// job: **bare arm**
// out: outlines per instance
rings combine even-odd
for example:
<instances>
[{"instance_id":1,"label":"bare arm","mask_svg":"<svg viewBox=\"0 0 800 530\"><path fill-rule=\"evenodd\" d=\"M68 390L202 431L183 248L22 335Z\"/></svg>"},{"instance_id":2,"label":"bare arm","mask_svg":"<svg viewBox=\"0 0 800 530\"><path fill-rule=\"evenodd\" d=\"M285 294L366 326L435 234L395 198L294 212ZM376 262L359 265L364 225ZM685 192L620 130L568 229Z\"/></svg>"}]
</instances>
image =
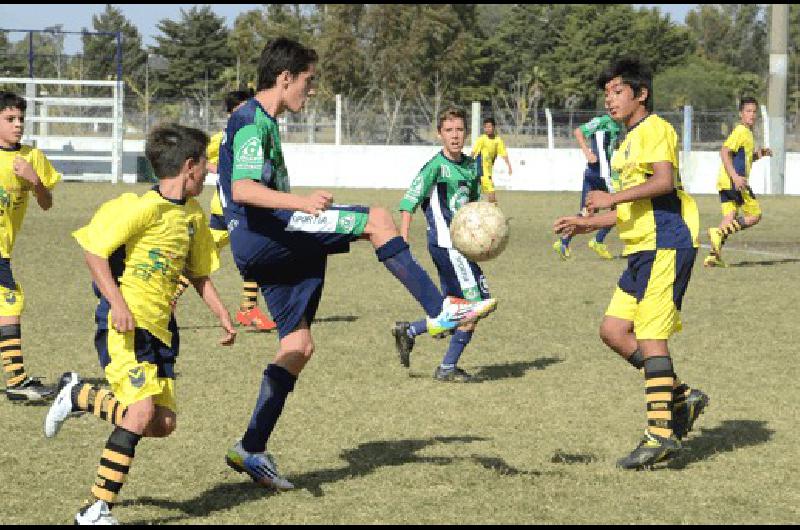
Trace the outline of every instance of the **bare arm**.
<instances>
[{"instance_id":1,"label":"bare arm","mask_svg":"<svg viewBox=\"0 0 800 530\"><path fill-rule=\"evenodd\" d=\"M410 227L413 217L411 213L407 211L401 211L401 222L400 233L404 240L408 243L409 239L409 233Z\"/></svg>"},{"instance_id":2,"label":"bare arm","mask_svg":"<svg viewBox=\"0 0 800 530\"><path fill-rule=\"evenodd\" d=\"M228 312L221 300L211 280L208 276L194 278L189 278L192 284L205 303L218 318L223 329L226 335L220 341L220 345L233 345L237 333L233 325Z\"/></svg>"},{"instance_id":3,"label":"bare arm","mask_svg":"<svg viewBox=\"0 0 800 530\"><path fill-rule=\"evenodd\" d=\"M596 163L598 160L587 144L586 139L580 127L574 128L574 135L581 150L589 163Z\"/></svg>"},{"instance_id":4,"label":"bare arm","mask_svg":"<svg viewBox=\"0 0 800 530\"><path fill-rule=\"evenodd\" d=\"M113 277L108 260L84 250L85 259L94 281L104 298L108 299L111 309L112 321L112 325L116 331L122 333L133 330L136 324L133 316L124 299L120 289Z\"/></svg>"},{"instance_id":5,"label":"bare arm","mask_svg":"<svg viewBox=\"0 0 800 530\"><path fill-rule=\"evenodd\" d=\"M307 196L302 196L273 190L253 180L244 179L232 182L232 198L236 203L264 208L276 208L301 211L315 215L323 211L332 204L333 197L330 192L318 190Z\"/></svg>"},{"instance_id":6,"label":"bare arm","mask_svg":"<svg viewBox=\"0 0 800 530\"><path fill-rule=\"evenodd\" d=\"M42 210L49 210L53 204L52 194L42 182L38 174L27 160L17 155L13 162L13 168L15 173L26 181L31 185L38 204Z\"/></svg>"},{"instance_id":7,"label":"bare arm","mask_svg":"<svg viewBox=\"0 0 800 530\"><path fill-rule=\"evenodd\" d=\"M600 191L592 191L587 194L586 206L589 211L613 207L619 204L644 199L652 198L667 194L674 189L673 166L670 161L653 162L653 175L643 183L613 194Z\"/></svg>"},{"instance_id":8,"label":"bare arm","mask_svg":"<svg viewBox=\"0 0 800 530\"><path fill-rule=\"evenodd\" d=\"M566 237L577 234L588 233L601 228L610 227L616 225L617 216L615 211L610 211L599 214L588 216L573 216L563 217L556 220L553 227L555 233L562 237Z\"/></svg>"},{"instance_id":9,"label":"bare arm","mask_svg":"<svg viewBox=\"0 0 800 530\"><path fill-rule=\"evenodd\" d=\"M508 156L504 154L503 158L505 161L508 167L508 170L510 176L512 173L512 167Z\"/></svg>"}]
</instances>

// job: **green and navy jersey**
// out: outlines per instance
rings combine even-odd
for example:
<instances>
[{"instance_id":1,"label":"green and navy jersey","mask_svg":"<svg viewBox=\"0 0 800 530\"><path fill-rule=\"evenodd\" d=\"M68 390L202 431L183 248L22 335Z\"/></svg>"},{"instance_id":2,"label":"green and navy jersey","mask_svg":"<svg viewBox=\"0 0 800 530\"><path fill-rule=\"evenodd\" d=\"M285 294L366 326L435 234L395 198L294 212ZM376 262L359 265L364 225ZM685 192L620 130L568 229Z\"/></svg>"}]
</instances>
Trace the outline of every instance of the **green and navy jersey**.
<instances>
[{"instance_id":1,"label":"green and navy jersey","mask_svg":"<svg viewBox=\"0 0 800 530\"><path fill-rule=\"evenodd\" d=\"M453 248L449 229L454 213L466 203L480 199L480 180L477 175L476 160L464 154L460 161L449 160L441 151L424 165L412 182L400 203L398 209L412 213L421 205L426 219L429 244L443 248Z\"/></svg>"},{"instance_id":2,"label":"green and navy jersey","mask_svg":"<svg viewBox=\"0 0 800 530\"><path fill-rule=\"evenodd\" d=\"M609 115L605 114L594 118L588 122L581 125L580 130L588 141L592 151L599 160L595 163L588 163L584 175L584 179L601 179L610 191L614 189L612 172L610 168L610 161L614 151L618 145L621 128Z\"/></svg>"},{"instance_id":3,"label":"green and navy jersey","mask_svg":"<svg viewBox=\"0 0 800 530\"><path fill-rule=\"evenodd\" d=\"M234 202L232 198L232 183L238 180L254 180L271 189L282 192L290 192L289 178L282 151L278 123L260 104L256 99L252 98L230 116L220 144L218 174L219 172L218 189L226 224L230 235L231 245L237 264L245 262L262 250L266 238L280 237L278 232L283 232L283 227L276 221L273 209L250 206Z\"/></svg>"}]
</instances>

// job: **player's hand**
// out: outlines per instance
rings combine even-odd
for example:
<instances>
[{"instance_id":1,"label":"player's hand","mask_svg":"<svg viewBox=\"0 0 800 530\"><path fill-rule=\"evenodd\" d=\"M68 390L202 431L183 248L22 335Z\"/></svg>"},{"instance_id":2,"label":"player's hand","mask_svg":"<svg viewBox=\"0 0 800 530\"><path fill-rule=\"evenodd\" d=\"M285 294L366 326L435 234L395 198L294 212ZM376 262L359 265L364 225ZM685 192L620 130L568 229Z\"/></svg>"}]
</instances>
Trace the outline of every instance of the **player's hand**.
<instances>
[{"instance_id":1,"label":"player's hand","mask_svg":"<svg viewBox=\"0 0 800 530\"><path fill-rule=\"evenodd\" d=\"M39 177L29 162L20 156L16 156L12 162L12 166L15 174L32 184L35 187L40 181Z\"/></svg>"},{"instance_id":2,"label":"player's hand","mask_svg":"<svg viewBox=\"0 0 800 530\"><path fill-rule=\"evenodd\" d=\"M591 232L587 218L580 216L569 216L558 218L554 223L553 228L554 232L561 237L569 237L573 235Z\"/></svg>"},{"instance_id":3,"label":"player's hand","mask_svg":"<svg viewBox=\"0 0 800 530\"><path fill-rule=\"evenodd\" d=\"M734 175L731 179L733 183L736 190L739 191L743 190L747 187L747 183L746 179L738 175Z\"/></svg>"},{"instance_id":4,"label":"player's hand","mask_svg":"<svg viewBox=\"0 0 800 530\"><path fill-rule=\"evenodd\" d=\"M771 149L767 147L762 147L759 151L759 158L763 158L765 157L772 156L773 154Z\"/></svg>"},{"instance_id":5,"label":"player's hand","mask_svg":"<svg viewBox=\"0 0 800 530\"><path fill-rule=\"evenodd\" d=\"M333 201L333 195L329 192L321 190L316 190L305 198L305 203L306 203L302 209L303 212L314 215L318 215L328 208L329 208Z\"/></svg>"},{"instance_id":6,"label":"player's hand","mask_svg":"<svg viewBox=\"0 0 800 530\"><path fill-rule=\"evenodd\" d=\"M509 163L508 170L508 175L511 176L513 172L511 165Z\"/></svg>"},{"instance_id":7,"label":"player's hand","mask_svg":"<svg viewBox=\"0 0 800 530\"><path fill-rule=\"evenodd\" d=\"M594 164L598 162L598 157L593 153L595 152L590 152L586 154L587 163Z\"/></svg>"},{"instance_id":8,"label":"player's hand","mask_svg":"<svg viewBox=\"0 0 800 530\"><path fill-rule=\"evenodd\" d=\"M135 330L136 322L129 308L124 304L121 306L111 306L112 326L118 333L123 333Z\"/></svg>"},{"instance_id":9,"label":"player's hand","mask_svg":"<svg viewBox=\"0 0 800 530\"><path fill-rule=\"evenodd\" d=\"M408 232L405 232L401 231L401 236L406 243L407 244L409 244L409 236Z\"/></svg>"},{"instance_id":10,"label":"player's hand","mask_svg":"<svg viewBox=\"0 0 800 530\"><path fill-rule=\"evenodd\" d=\"M220 338L219 344L225 346L230 346L234 344L237 332L234 327L228 314L225 318L221 319L221 326L226 335L221 339Z\"/></svg>"},{"instance_id":11,"label":"player's hand","mask_svg":"<svg viewBox=\"0 0 800 530\"><path fill-rule=\"evenodd\" d=\"M595 211L601 209L609 209L614 207L613 196L609 193L596 190L588 192L586 200L586 207L588 211Z\"/></svg>"}]
</instances>

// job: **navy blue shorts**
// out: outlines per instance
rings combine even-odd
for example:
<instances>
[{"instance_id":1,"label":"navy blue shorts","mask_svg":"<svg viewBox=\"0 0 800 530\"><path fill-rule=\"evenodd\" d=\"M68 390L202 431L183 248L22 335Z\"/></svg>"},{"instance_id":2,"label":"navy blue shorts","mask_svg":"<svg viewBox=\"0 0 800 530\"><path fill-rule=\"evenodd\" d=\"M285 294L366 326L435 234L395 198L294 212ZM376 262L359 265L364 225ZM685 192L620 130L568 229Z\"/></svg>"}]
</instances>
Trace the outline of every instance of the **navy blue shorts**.
<instances>
[{"instance_id":1,"label":"navy blue shorts","mask_svg":"<svg viewBox=\"0 0 800 530\"><path fill-rule=\"evenodd\" d=\"M477 301L490 298L487 282L482 270L477 264L469 260L456 250L444 248L433 245L428 245L429 251L439 274L442 293L446 296L453 296L472 301Z\"/></svg>"},{"instance_id":2,"label":"navy blue shorts","mask_svg":"<svg viewBox=\"0 0 800 530\"><path fill-rule=\"evenodd\" d=\"M697 252L697 248L685 248L683 249L674 249L675 254L674 259L666 262L666 269L654 271L654 264L659 253L671 251L673 249L664 249L637 252L628 256L628 265L618 281L618 288L641 302L648 288L653 286L654 282L665 283L672 286L672 300L676 308L680 311L682 303L691 275Z\"/></svg>"},{"instance_id":3,"label":"navy blue shorts","mask_svg":"<svg viewBox=\"0 0 800 530\"><path fill-rule=\"evenodd\" d=\"M223 216L216 214L211 214L209 221L209 228L215 230L227 230L227 226Z\"/></svg>"},{"instance_id":4,"label":"navy blue shorts","mask_svg":"<svg viewBox=\"0 0 800 530\"><path fill-rule=\"evenodd\" d=\"M10 290L16 290L17 286L16 282L13 276L10 259L6 258L0 258L0 286L4 287Z\"/></svg>"},{"instance_id":5,"label":"navy blue shorts","mask_svg":"<svg viewBox=\"0 0 800 530\"><path fill-rule=\"evenodd\" d=\"M269 236L260 233L236 234L236 228L231 234L232 243L236 246L236 239L245 236L259 237L263 239L263 244L258 252L243 263L237 260L242 276L258 283L267 304L271 315L277 325L279 337L283 338L297 329L304 318L310 327L319 304L323 288L328 255L349 252L350 243L360 238L368 221L369 207L344 205L334 205L319 217L287 210L274 210L269 217L274 225Z\"/></svg>"}]
</instances>

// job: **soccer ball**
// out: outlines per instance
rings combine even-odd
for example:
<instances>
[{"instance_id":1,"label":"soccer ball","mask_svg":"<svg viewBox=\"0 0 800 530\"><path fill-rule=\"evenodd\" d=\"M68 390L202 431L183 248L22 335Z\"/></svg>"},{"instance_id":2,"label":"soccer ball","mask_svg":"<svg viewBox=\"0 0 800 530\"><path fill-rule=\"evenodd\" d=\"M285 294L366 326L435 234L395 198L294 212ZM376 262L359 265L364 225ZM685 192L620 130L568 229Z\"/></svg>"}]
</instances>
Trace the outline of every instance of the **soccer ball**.
<instances>
[{"instance_id":1,"label":"soccer ball","mask_svg":"<svg viewBox=\"0 0 800 530\"><path fill-rule=\"evenodd\" d=\"M455 248L471 261L479 262L490 260L500 255L506 247L509 237L508 221L497 205L489 202L482 201L468 203L456 211L450 226L451 239Z\"/></svg>"}]
</instances>

